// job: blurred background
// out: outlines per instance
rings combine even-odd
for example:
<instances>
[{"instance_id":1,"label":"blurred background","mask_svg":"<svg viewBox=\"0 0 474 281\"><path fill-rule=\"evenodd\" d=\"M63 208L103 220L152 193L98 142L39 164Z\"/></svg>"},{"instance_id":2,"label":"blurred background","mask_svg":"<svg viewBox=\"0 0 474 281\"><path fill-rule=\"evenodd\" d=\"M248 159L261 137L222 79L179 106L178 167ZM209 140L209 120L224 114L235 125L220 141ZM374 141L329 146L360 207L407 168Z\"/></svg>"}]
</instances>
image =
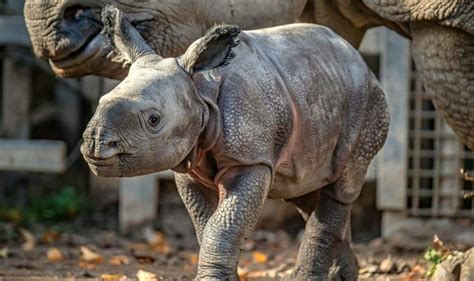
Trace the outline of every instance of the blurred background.
<instances>
[{"instance_id":1,"label":"blurred background","mask_svg":"<svg viewBox=\"0 0 474 281\"><path fill-rule=\"evenodd\" d=\"M172 173L168 172L127 179L99 178L92 175L79 152L82 131L94 111L99 98L115 86L116 81L91 76L78 79L64 79L56 77L46 61L41 61L33 55L22 15L23 0L0 0L0 247L28 239L18 233L18 229L27 229L35 237L53 233L79 233L87 238L102 233L120 233L131 239L156 239L156 232L166 238L172 249L196 249L197 245L192 224L175 188ZM444 239L464 245L474 245L474 211L473 200L463 199L463 192L474 191L474 182L465 180L459 170L474 173L474 153L460 144L451 130L440 117L425 93L411 61L409 45L407 40L384 28L376 28L367 33L360 50L366 61L382 82L388 98L392 117L389 137L383 150L369 170L365 187L353 210L352 227L354 241L366 247L378 247L382 240L423 250L431 244L433 235L437 234ZM269 200L258 224L256 233L285 233L285 239L297 240L305 224L290 204Z\"/></svg>"}]
</instances>

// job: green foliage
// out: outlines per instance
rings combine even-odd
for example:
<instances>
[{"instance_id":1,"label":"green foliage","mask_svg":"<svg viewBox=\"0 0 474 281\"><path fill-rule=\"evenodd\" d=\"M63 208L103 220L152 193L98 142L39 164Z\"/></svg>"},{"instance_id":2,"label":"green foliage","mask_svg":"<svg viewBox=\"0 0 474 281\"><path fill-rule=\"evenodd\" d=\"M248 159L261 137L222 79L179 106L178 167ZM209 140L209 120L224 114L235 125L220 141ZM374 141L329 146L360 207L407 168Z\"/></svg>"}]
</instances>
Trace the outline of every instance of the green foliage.
<instances>
[{"instance_id":1,"label":"green foliage","mask_svg":"<svg viewBox=\"0 0 474 281\"><path fill-rule=\"evenodd\" d=\"M32 198L31 205L26 211L26 217L32 220L57 220L66 219L76 216L80 209L85 208L86 201L85 198L77 193L74 187L67 186L62 188L59 192L43 198Z\"/></svg>"},{"instance_id":2,"label":"green foliage","mask_svg":"<svg viewBox=\"0 0 474 281\"><path fill-rule=\"evenodd\" d=\"M53 221L69 219L75 216L82 211L89 209L87 203L85 196L78 193L74 187L70 186L65 186L56 192L48 195L38 196L32 197L28 206L23 209L11 208L4 208L0 210L0 220L10 221L16 223L30 223L38 221Z\"/></svg>"},{"instance_id":3,"label":"green foliage","mask_svg":"<svg viewBox=\"0 0 474 281\"><path fill-rule=\"evenodd\" d=\"M427 271L427 276L432 276L436 270L437 266L444 260L443 253L439 251L432 247L429 247L426 251L424 255L424 259L428 262L429 262L429 267Z\"/></svg>"}]
</instances>

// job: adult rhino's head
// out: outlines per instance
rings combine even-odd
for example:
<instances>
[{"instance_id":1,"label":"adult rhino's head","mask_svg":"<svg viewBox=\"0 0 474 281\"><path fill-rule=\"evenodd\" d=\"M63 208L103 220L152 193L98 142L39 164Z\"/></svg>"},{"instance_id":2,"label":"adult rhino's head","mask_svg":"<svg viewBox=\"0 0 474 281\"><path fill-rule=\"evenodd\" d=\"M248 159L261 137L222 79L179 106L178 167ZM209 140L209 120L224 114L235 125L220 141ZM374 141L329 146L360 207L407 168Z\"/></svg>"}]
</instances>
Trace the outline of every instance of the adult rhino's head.
<instances>
[{"instance_id":1,"label":"adult rhino's head","mask_svg":"<svg viewBox=\"0 0 474 281\"><path fill-rule=\"evenodd\" d=\"M108 4L114 4L124 12L126 17L140 32L153 49L158 50L162 56L174 56L178 46L188 46L190 42L205 32L206 28L196 20L192 11L193 7L193 1L180 1L179 11L176 11L177 2L173 0L146 1L102 0L26 0L24 8L25 19L35 54L40 58L48 59L52 68L56 74L65 77L71 77L92 74L119 79L125 77L128 71L128 66L117 60L110 46L107 45L101 33L103 22L101 18L101 11ZM182 30L178 34L176 30Z\"/></svg>"},{"instance_id":2,"label":"adult rhino's head","mask_svg":"<svg viewBox=\"0 0 474 281\"><path fill-rule=\"evenodd\" d=\"M96 112L89 123L83 135L84 142L81 151L91 170L99 176L135 176L182 166L198 145L204 150L213 145L205 141L212 138L215 142L215 136L208 139L208 134L213 134L207 128L210 111L209 107L197 91L191 77L193 73L212 69L225 64L234 56L231 49L238 44L237 34L241 31L238 27L225 25L214 27L203 37L194 42L180 58L163 58L155 53L128 21L124 19L118 10L108 6L104 11L105 27L105 35L122 60L132 63L128 76L112 91L101 98Z\"/></svg>"},{"instance_id":3,"label":"adult rhino's head","mask_svg":"<svg viewBox=\"0 0 474 281\"><path fill-rule=\"evenodd\" d=\"M102 9L108 4L112 4L120 9L125 16L144 38L147 43L160 55L164 57L173 57L183 53L192 42L205 34L207 29L217 23L227 22L237 24L246 29L251 29L279 25L290 22L294 22L299 16L305 6L306 0L279 1L227 0L207 1L185 0L142 0L138 1L128 0L25 0L25 17L35 54L41 58L48 59L56 74L67 77L80 76L91 74L119 79L124 78L128 71L128 66L116 61L115 56L106 44L100 33L103 25L100 14Z\"/></svg>"}]
</instances>

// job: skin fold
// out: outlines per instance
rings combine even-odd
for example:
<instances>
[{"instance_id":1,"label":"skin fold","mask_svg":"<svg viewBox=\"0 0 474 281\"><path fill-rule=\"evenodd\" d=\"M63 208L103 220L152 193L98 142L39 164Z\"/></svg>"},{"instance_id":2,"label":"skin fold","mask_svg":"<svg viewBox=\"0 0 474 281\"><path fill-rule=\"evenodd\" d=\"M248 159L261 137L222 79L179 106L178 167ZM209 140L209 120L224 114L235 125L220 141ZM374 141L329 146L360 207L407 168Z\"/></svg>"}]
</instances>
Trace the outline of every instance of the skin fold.
<instances>
[{"instance_id":1,"label":"skin fold","mask_svg":"<svg viewBox=\"0 0 474 281\"><path fill-rule=\"evenodd\" d=\"M121 9L153 49L162 56L171 57L179 55L196 39L216 23L230 23L239 25L244 29L255 29L295 22L317 23L329 27L351 43L354 47L358 47L367 29L376 26L383 25L412 40L412 49L416 68L420 71L422 80L436 107L464 144L474 149L474 47L474 2L469 0L295 0L254 1L250 0L208 0L204 1L182 0L139 1L123 0L26 0L25 9L26 21L35 52L39 57L49 59L53 70L60 76L69 77L93 74L122 80L127 74L129 66L108 48L99 32L103 24L100 19L100 11L107 4L111 3Z\"/></svg>"},{"instance_id":2,"label":"skin fold","mask_svg":"<svg viewBox=\"0 0 474 281\"><path fill-rule=\"evenodd\" d=\"M81 151L91 170L99 176L135 176L170 169L175 170L177 187L194 224L200 247L197 280L238 280L237 267L242 246L254 226L266 197L289 200L300 210L306 220L305 236L298 255L296 267L289 280L357 280L357 262L345 238L349 221L351 205L359 195L370 162L385 141L389 120L386 101L379 84L357 51L348 43L328 28L310 24L296 24L258 30L241 32L239 27L228 25L218 25L196 41L179 57L164 58L156 54L118 10L108 6L103 13L104 37L121 60L131 65L128 76L112 91L101 98L98 108L83 134L84 141ZM310 52L316 44L318 51Z\"/></svg>"}]
</instances>

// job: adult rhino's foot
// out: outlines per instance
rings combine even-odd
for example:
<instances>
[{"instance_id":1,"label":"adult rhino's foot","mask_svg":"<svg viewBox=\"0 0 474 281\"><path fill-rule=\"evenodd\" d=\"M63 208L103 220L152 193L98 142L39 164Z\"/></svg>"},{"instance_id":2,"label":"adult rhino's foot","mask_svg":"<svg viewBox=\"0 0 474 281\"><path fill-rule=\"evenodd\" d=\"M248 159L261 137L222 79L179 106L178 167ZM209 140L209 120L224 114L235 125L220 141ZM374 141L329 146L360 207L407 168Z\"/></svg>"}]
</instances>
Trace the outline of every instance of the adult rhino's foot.
<instances>
[{"instance_id":1,"label":"adult rhino's foot","mask_svg":"<svg viewBox=\"0 0 474 281\"><path fill-rule=\"evenodd\" d=\"M429 22L415 22L411 24L412 36L412 50L414 59L426 90L431 97L436 108L455 132L459 139L471 149L474 150L474 36L463 31Z\"/></svg>"}]
</instances>

